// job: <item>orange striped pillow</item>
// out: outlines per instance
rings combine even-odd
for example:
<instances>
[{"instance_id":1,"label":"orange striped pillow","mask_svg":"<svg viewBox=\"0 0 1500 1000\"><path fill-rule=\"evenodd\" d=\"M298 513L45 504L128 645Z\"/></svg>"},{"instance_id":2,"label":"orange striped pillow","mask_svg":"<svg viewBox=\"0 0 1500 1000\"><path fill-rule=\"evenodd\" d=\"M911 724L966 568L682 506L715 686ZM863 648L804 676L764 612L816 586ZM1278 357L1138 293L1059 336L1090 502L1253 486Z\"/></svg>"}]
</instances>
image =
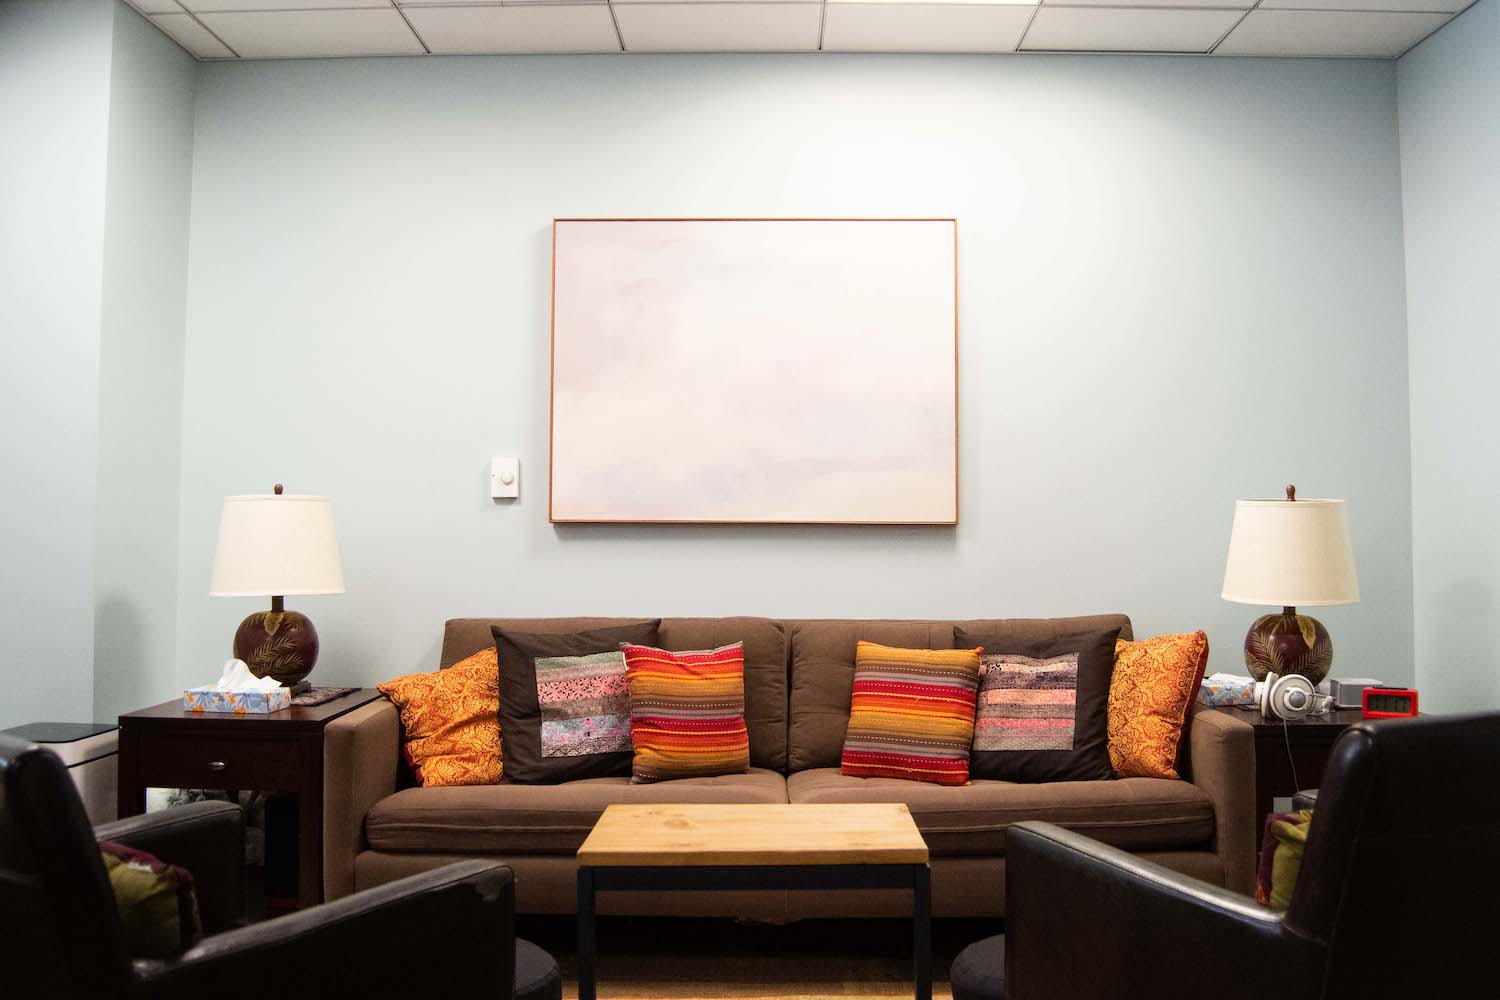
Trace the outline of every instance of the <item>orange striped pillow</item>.
<instances>
[{"instance_id":1,"label":"orange striped pillow","mask_svg":"<svg viewBox=\"0 0 1500 1000\"><path fill-rule=\"evenodd\" d=\"M842 774L861 777L890 777L947 785L967 785L970 751L973 738L981 649L932 650L892 648L861 640L857 648L850 717L842 755Z\"/></svg>"},{"instance_id":2,"label":"orange striped pillow","mask_svg":"<svg viewBox=\"0 0 1500 1000\"><path fill-rule=\"evenodd\" d=\"M743 773L749 772L749 749L743 695L744 655L743 642L715 649L679 652L626 643L621 645L626 661L634 755L632 783L646 783L678 778Z\"/></svg>"}]
</instances>

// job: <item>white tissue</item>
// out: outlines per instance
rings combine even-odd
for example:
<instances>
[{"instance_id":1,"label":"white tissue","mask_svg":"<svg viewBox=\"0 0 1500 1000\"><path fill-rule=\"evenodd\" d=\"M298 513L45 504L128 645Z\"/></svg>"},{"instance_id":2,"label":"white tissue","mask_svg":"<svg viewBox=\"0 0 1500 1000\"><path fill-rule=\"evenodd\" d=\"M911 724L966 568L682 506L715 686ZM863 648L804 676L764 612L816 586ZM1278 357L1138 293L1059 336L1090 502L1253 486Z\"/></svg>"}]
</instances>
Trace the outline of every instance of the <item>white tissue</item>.
<instances>
[{"instance_id":1,"label":"white tissue","mask_svg":"<svg viewBox=\"0 0 1500 1000\"><path fill-rule=\"evenodd\" d=\"M224 665L215 689L222 692L271 692L281 687L280 683L271 677L255 678L244 661L237 659L229 659Z\"/></svg>"}]
</instances>

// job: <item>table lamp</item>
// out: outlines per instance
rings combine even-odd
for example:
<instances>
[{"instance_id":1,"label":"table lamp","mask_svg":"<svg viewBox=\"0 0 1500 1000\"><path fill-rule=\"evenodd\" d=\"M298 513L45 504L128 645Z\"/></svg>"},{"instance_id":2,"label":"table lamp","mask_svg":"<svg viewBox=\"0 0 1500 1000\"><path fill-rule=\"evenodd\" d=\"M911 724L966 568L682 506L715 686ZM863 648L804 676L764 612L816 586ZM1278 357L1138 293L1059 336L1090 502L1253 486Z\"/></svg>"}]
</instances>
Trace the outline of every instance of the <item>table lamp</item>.
<instances>
[{"instance_id":1,"label":"table lamp","mask_svg":"<svg viewBox=\"0 0 1500 1000\"><path fill-rule=\"evenodd\" d=\"M271 610L252 613L240 625L234 637L233 656L243 661L257 677L271 677L296 692L307 688L304 679L316 663L320 643L311 620L299 612L284 610L284 597L343 593L345 589L328 497L284 495L282 484L277 484L272 495L231 496L224 498L210 592L211 597L271 597Z\"/></svg>"},{"instance_id":2,"label":"table lamp","mask_svg":"<svg viewBox=\"0 0 1500 1000\"><path fill-rule=\"evenodd\" d=\"M1297 613L1297 607L1341 605L1358 602L1359 596L1345 501L1332 499L1296 500L1295 487L1288 485L1285 500L1237 500L1221 597L1232 602L1283 607L1282 611L1257 618L1245 637L1244 652L1246 666L1255 680L1264 680L1267 674L1300 674L1316 685L1328 675L1334 650L1327 629L1315 618Z\"/></svg>"}]
</instances>

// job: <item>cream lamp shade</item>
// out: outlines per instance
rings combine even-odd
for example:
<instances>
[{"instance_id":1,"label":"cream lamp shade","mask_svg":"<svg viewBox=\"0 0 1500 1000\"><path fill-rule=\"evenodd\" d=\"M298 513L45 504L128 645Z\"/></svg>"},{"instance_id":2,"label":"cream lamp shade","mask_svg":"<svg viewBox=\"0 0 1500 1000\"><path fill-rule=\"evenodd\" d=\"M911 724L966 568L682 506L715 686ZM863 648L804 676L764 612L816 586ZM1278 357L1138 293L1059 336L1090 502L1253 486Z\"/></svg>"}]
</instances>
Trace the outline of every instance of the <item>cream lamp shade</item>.
<instances>
[{"instance_id":1,"label":"cream lamp shade","mask_svg":"<svg viewBox=\"0 0 1500 1000\"><path fill-rule=\"evenodd\" d=\"M209 596L287 596L337 594L345 591L329 498L320 496L258 495L224 498Z\"/></svg>"},{"instance_id":2,"label":"cream lamp shade","mask_svg":"<svg viewBox=\"0 0 1500 1000\"><path fill-rule=\"evenodd\" d=\"M1359 594L1345 501L1336 499L1237 500L1221 597L1232 602L1256 605L1298 607L1341 605L1358 602Z\"/></svg>"}]
</instances>

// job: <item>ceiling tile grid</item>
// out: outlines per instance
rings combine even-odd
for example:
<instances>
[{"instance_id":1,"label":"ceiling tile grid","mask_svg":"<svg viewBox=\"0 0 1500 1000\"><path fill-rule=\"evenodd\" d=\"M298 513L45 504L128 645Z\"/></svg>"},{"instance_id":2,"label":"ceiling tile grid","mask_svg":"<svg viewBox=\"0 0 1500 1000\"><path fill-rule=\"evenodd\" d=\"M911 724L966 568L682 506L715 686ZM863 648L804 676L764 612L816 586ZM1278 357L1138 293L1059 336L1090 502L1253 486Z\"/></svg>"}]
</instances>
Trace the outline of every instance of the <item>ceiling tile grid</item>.
<instances>
[{"instance_id":1,"label":"ceiling tile grid","mask_svg":"<svg viewBox=\"0 0 1500 1000\"><path fill-rule=\"evenodd\" d=\"M1472 0L126 0L181 46L200 60L527 53L706 52L767 51L1017 53L1161 53L1230 56L1396 58L1462 11Z\"/></svg>"}]
</instances>

